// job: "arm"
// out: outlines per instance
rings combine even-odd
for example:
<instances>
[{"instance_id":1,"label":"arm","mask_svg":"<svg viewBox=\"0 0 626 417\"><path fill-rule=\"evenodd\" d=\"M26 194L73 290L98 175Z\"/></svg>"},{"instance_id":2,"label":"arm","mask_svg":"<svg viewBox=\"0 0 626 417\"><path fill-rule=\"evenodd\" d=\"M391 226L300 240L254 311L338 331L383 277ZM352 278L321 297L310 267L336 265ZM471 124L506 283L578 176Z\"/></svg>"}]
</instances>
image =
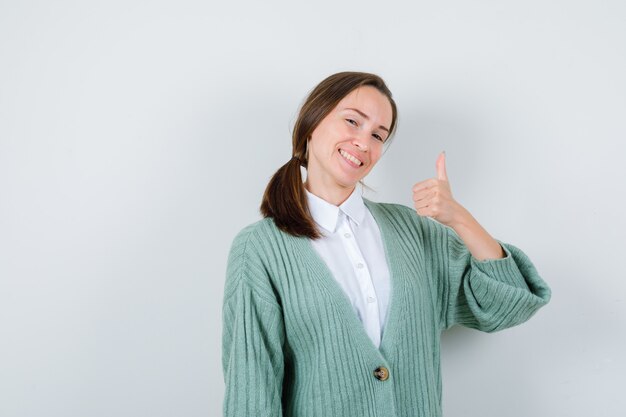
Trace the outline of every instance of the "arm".
<instances>
[{"instance_id":1,"label":"arm","mask_svg":"<svg viewBox=\"0 0 626 417\"><path fill-rule=\"evenodd\" d=\"M480 260L487 259L497 259L505 256L503 249L474 218L471 213L467 210L453 198L447 175L445 161L445 152L441 152L436 164L437 172L437 177L422 181L413 186L413 198L416 211L420 216L431 218L442 224L452 227L463 240L474 257Z\"/></svg>"},{"instance_id":2,"label":"arm","mask_svg":"<svg viewBox=\"0 0 626 417\"><path fill-rule=\"evenodd\" d=\"M223 405L223 413L225 417L246 416L282 416L283 350L284 336L282 311L269 287L269 282L262 264L246 251L246 246L254 246L247 240L246 233L242 232L235 238L229 254L224 293L222 343L222 363L225 385L225 395Z\"/></svg>"},{"instance_id":3,"label":"arm","mask_svg":"<svg viewBox=\"0 0 626 417\"><path fill-rule=\"evenodd\" d=\"M465 244L473 257L479 260L500 259L505 257L506 253L499 243L486 231L466 209L459 205L458 218L450 225Z\"/></svg>"},{"instance_id":4,"label":"arm","mask_svg":"<svg viewBox=\"0 0 626 417\"><path fill-rule=\"evenodd\" d=\"M551 290L541 277L527 255L515 246L496 240L497 244L501 247L505 254L504 258L480 260L473 256L463 241L452 228L434 224L434 220L429 222L436 227L444 227L446 242L443 246L447 252L440 260L442 261L438 277L442 281L440 287L443 300L442 328L445 329L457 324L487 332L493 332L521 324L534 315L538 309L548 303L551 297Z\"/></svg>"},{"instance_id":5,"label":"arm","mask_svg":"<svg viewBox=\"0 0 626 417\"><path fill-rule=\"evenodd\" d=\"M552 292L538 274L530 259L518 248L493 239L471 214L452 197L445 166L445 153L441 153L437 161L437 177L414 184L413 197L417 214L426 219L427 234L431 239L431 266L437 292L436 298L439 304L441 327L445 329L456 323L488 332L496 331L519 324L529 319L537 310L548 302Z\"/></svg>"}]
</instances>

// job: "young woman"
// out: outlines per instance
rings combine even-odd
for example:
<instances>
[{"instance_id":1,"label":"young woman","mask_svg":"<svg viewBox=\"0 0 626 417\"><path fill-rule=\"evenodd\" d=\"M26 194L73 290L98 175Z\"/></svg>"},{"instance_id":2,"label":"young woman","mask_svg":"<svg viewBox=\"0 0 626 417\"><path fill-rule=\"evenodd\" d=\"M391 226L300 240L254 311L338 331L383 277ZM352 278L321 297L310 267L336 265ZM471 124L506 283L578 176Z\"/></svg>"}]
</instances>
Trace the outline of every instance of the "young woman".
<instances>
[{"instance_id":1,"label":"young woman","mask_svg":"<svg viewBox=\"0 0 626 417\"><path fill-rule=\"evenodd\" d=\"M440 333L456 323L490 333L525 322L550 299L551 292L527 256L515 246L493 239L452 196L445 171L445 153L437 160L437 177L420 182L413 187L414 208L392 203L378 203L362 197L357 185L373 168L388 145L396 125L397 111L392 95L381 78L371 73L343 72L329 76L313 89L303 105L293 131L293 158L278 170L266 188L261 208L264 218L244 228L235 236L228 259L223 306L222 362L226 387L223 409L225 416L331 416L336 417L441 416ZM300 167L306 168L306 181L302 181Z\"/></svg>"}]
</instances>

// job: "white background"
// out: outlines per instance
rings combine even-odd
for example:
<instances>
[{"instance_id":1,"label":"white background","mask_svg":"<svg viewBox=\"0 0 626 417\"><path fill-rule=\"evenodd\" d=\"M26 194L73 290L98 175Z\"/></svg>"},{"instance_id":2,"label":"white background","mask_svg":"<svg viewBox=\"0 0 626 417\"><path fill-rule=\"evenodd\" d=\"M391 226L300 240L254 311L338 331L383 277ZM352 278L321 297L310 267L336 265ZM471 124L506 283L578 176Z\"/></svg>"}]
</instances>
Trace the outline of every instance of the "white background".
<instances>
[{"instance_id":1,"label":"white background","mask_svg":"<svg viewBox=\"0 0 626 417\"><path fill-rule=\"evenodd\" d=\"M378 191L367 198L412 206L411 185L435 175L435 159L445 149L452 193L493 236L522 248L554 291L552 301L526 324L491 335L458 327L444 334L442 354L445 416L491 417L622 416L625 408L625 228L626 5L620 1L562 1L328 2L260 1L234 2L125 0L94 2L61 0L0 3L0 413L1 417L219 416L224 389L221 365L221 308L226 259L231 240L242 227L261 218L258 209L268 178L291 157L291 130L299 105L314 85L337 70L375 71L386 80L399 105L399 127L393 144L365 182Z\"/></svg>"}]
</instances>

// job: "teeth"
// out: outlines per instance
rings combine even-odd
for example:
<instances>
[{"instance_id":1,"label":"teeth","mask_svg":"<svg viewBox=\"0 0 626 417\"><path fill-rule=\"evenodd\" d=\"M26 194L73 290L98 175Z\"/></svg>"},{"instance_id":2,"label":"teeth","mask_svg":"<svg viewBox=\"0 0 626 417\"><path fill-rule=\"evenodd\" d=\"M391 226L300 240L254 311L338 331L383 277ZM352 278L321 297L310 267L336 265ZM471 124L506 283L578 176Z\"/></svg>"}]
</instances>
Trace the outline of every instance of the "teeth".
<instances>
[{"instance_id":1,"label":"teeth","mask_svg":"<svg viewBox=\"0 0 626 417\"><path fill-rule=\"evenodd\" d=\"M362 164L362 162L346 152L342 150L339 150L340 154L345 158L355 163L355 164L360 165Z\"/></svg>"}]
</instances>

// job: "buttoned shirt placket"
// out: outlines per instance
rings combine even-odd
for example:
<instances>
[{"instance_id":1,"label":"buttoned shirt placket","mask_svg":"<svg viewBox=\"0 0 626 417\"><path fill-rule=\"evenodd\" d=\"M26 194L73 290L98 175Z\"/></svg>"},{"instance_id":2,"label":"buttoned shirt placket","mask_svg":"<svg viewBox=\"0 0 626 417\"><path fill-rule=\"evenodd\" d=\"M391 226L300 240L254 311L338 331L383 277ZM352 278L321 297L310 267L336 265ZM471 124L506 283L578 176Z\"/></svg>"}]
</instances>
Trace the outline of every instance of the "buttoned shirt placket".
<instances>
[{"instance_id":1,"label":"buttoned shirt placket","mask_svg":"<svg viewBox=\"0 0 626 417\"><path fill-rule=\"evenodd\" d=\"M380 343L380 325L379 306L377 300L376 294L369 269L359 248L354 235L354 228L359 226L347 216L341 209L339 212L339 220L336 232L340 235L347 255L353 267L356 278L362 291L361 297L364 301L365 311L362 313L368 316L361 319L368 335L377 347Z\"/></svg>"}]
</instances>

